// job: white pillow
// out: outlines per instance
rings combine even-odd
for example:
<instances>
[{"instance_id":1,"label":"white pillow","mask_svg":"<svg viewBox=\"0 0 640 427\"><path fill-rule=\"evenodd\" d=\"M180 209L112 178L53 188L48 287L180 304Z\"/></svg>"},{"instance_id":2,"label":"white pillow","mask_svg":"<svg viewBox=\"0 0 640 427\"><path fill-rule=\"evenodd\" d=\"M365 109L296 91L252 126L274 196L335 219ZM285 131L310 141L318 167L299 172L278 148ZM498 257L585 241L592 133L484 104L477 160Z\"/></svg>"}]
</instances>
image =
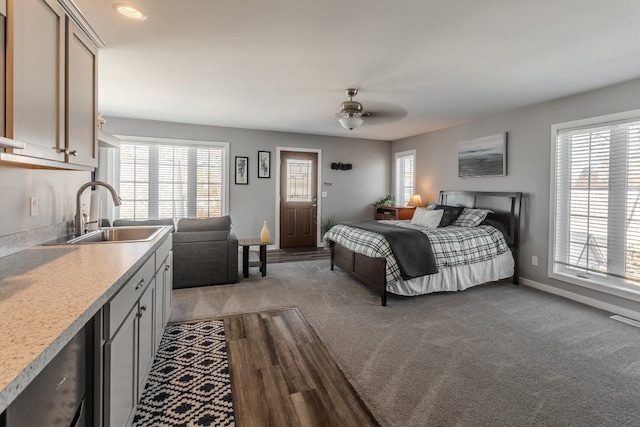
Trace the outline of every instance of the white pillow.
<instances>
[{"instance_id":1,"label":"white pillow","mask_svg":"<svg viewBox=\"0 0 640 427\"><path fill-rule=\"evenodd\" d=\"M437 228L440 222L444 212L443 210L429 210L425 208L417 207L410 223L428 228L433 229Z\"/></svg>"}]
</instances>

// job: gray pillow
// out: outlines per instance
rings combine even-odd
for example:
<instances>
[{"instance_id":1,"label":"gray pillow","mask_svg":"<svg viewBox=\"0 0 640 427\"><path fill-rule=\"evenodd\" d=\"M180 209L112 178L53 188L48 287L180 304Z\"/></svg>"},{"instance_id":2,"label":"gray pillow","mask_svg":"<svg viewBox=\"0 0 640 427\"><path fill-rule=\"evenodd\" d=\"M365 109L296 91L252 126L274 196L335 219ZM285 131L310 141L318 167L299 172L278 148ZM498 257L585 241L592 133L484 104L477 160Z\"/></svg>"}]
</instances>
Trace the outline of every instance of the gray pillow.
<instances>
[{"instance_id":1,"label":"gray pillow","mask_svg":"<svg viewBox=\"0 0 640 427\"><path fill-rule=\"evenodd\" d=\"M183 218L178 221L177 230L178 232L201 231L230 231L231 227L231 220L230 216L226 215L221 217L204 218L200 219L187 218Z\"/></svg>"},{"instance_id":2,"label":"gray pillow","mask_svg":"<svg viewBox=\"0 0 640 427\"><path fill-rule=\"evenodd\" d=\"M444 210L442 218L438 227L445 227L451 225L463 211L464 207L457 206L441 205L437 205L434 210Z\"/></svg>"}]
</instances>

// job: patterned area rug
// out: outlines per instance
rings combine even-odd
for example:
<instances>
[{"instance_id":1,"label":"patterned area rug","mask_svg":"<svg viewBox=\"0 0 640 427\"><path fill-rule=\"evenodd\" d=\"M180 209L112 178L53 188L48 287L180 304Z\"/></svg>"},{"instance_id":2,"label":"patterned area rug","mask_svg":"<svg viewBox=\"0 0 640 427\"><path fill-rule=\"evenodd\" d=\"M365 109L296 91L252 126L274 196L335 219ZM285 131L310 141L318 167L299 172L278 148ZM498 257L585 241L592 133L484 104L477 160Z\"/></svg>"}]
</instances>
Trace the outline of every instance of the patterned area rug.
<instances>
[{"instance_id":1,"label":"patterned area rug","mask_svg":"<svg viewBox=\"0 0 640 427\"><path fill-rule=\"evenodd\" d=\"M133 422L133 426L235 426L235 421L232 400L228 358L223 321L216 320L187 324L170 325L166 328L156 357L148 377L147 383Z\"/></svg>"}]
</instances>

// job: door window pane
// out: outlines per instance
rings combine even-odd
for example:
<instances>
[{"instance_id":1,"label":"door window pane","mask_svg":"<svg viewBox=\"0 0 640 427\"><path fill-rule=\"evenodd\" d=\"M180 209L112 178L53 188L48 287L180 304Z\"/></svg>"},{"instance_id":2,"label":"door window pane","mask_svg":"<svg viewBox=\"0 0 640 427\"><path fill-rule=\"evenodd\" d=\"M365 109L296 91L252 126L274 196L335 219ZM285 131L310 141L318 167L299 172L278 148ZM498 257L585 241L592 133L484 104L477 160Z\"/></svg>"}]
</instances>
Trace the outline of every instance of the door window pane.
<instances>
[{"instance_id":1,"label":"door window pane","mask_svg":"<svg viewBox=\"0 0 640 427\"><path fill-rule=\"evenodd\" d=\"M307 160L287 159L286 168L287 173L286 180L286 202L312 202L313 163L312 160Z\"/></svg>"}]
</instances>

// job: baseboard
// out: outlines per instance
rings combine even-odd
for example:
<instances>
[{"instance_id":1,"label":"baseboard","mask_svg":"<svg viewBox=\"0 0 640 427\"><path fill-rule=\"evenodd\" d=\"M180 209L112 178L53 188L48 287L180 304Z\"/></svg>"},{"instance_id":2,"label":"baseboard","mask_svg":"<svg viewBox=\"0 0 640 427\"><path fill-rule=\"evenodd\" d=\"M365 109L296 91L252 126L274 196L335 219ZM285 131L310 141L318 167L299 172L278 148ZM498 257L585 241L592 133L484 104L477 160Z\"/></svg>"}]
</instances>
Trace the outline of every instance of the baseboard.
<instances>
[{"instance_id":1,"label":"baseboard","mask_svg":"<svg viewBox=\"0 0 640 427\"><path fill-rule=\"evenodd\" d=\"M532 280L520 277L520 284L524 285L549 293L563 297L587 305L612 313L624 316L628 318L640 321L640 312L620 307L619 306L567 291Z\"/></svg>"}]
</instances>

